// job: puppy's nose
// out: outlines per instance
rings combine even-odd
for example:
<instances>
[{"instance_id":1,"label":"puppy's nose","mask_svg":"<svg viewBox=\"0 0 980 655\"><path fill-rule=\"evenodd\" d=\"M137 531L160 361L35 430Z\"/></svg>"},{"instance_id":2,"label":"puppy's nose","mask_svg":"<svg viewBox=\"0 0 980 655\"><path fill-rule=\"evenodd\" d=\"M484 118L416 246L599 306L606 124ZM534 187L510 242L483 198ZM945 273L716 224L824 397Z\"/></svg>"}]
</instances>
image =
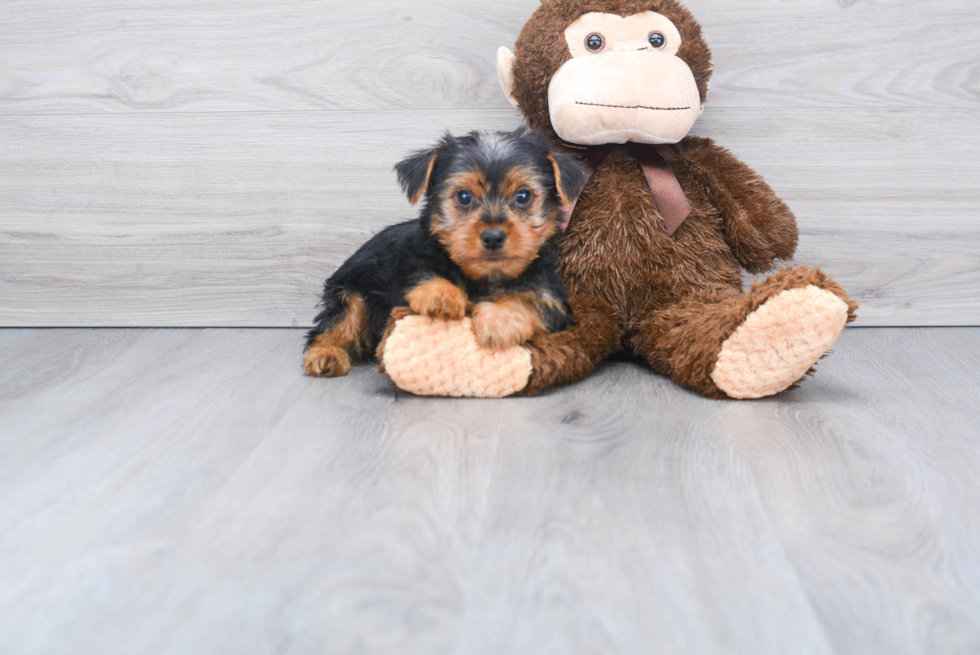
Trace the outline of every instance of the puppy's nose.
<instances>
[{"instance_id":1,"label":"puppy's nose","mask_svg":"<svg viewBox=\"0 0 980 655\"><path fill-rule=\"evenodd\" d=\"M505 231L492 229L490 230L486 230L481 233L481 242L485 249L492 250L497 250L503 247L507 238Z\"/></svg>"}]
</instances>

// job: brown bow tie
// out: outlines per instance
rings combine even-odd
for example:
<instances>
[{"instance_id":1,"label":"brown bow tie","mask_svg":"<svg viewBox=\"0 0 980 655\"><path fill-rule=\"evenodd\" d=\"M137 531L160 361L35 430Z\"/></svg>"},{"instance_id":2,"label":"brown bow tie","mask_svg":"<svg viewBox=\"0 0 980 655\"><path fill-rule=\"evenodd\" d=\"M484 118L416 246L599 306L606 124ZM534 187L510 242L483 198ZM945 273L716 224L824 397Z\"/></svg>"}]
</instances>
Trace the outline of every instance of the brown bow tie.
<instances>
[{"instance_id":1,"label":"brown bow tie","mask_svg":"<svg viewBox=\"0 0 980 655\"><path fill-rule=\"evenodd\" d=\"M668 234L672 236L686 219L690 216L692 209L676 176L654 146L645 144L627 143L627 149L640 165L645 176L665 225ZM614 144L587 148L582 153L588 168L587 173L589 180L601 164L611 152ZM567 228L579 198L575 198L571 203L562 209L562 230ZM581 147L571 146L580 151Z\"/></svg>"}]
</instances>

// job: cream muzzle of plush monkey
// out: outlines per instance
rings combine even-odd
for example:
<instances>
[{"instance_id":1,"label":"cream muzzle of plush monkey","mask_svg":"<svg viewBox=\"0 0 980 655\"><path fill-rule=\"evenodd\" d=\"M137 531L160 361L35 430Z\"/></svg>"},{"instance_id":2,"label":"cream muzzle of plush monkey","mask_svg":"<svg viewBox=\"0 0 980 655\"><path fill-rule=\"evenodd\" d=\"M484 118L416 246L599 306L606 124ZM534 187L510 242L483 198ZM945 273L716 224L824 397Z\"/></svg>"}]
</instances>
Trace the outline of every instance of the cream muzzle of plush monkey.
<instances>
[{"instance_id":1,"label":"cream muzzle of plush monkey","mask_svg":"<svg viewBox=\"0 0 980 655\"><path fill-rule=\"evenodd\" d=\"M571 58L553 76L548 90L551 123L559 137L570 143L586 146L626 143L630 142L655 145L676 143L686 137L703 110L696 80L690 68L677 54L682 43L681 35L672 21L660 14L649 11L626 17L598 12L583 14L564 31ZM498 50L498 74L502 87L515 106L512 95L514 55L506 47Z\"/></svg>"}]
</instances>

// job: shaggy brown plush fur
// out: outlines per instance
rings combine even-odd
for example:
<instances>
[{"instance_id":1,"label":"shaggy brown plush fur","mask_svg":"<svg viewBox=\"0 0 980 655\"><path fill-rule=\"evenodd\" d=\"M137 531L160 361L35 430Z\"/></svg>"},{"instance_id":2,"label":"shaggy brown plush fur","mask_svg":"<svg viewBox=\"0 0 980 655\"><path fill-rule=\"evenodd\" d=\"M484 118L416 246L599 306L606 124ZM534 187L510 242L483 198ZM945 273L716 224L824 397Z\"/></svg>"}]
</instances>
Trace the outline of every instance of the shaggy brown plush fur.
<instances>
[{"instance_id":1,"label":"shaggy brown plush fur","mask_svg":"<svg viewBox=\"0 0 980 655\"><path fill-rule=\"evenodd\" d=\"M830 347L845 323L853 320L856 305L838 285L816 269L789 268L753 286L747 293L742 290L742 269L755 273L770 271L793 256L799 235L793 214L757 173L708 138L688 137L673 145L654 146L676 177L690 205L691 215L670 235L646 176L626 145L609 146L605 160L585 154L597 166L559 240L561 262L558 273L571 295L570 303L576 324L562 332L536 335L527 344L532 372L523 393L530 394L586 376L599 361L623 349L679 383L711 397L759 398L787 389ZM703 103L712 71L711 56L696 20L675 0L545 0L520 34L512 69L503 69L501 80L531 125L555 134L548 105L551 78L572 57L563 32L584 13L599 12L628 16L651 10L669 18L684 39L677 56L691 68Z\"/></svg>"},{"instance_id":2,"label":"shaggy brown plush fur","mask_svg":"<svg viewBox=\"0 0 980 655\"><path fill-rule=\"evenodd\" d=\"M671 304L652 307L636 324L628 339L630 347L659 371L670 376L680 384L700 391L709 397L722 398L727 397L713 382L711 375L723 344L750 314L771 298L783 291L812 285L831 292L848 304L848 322L854 321L857 304L850 300L840 285L829 279L819 270L802 266L787 268L759 283L754 283L747 293L724 287L708 287L692 290L689 296Z\"/></svg>"},{"instance_id":3,"label":"shaggy brown plush fur","mask_svg":"<svg viewBox=\"0 0 980 655\"><path fill-rule=\"evenodd\" d=\"M577 324L560 333L537 336L525 345L531 350L533 372L527 386L522 393L526 395L535 395L548 387L578 380L589 374L596 364L620 349L622 334L619 314L614 308L601 300L584 296L571 296L570 302Z\"/></svg>"},{"instance_id":4,"label":"shaggy brown plush fur","mask_svg":"<svg viewBox=\"0 0 980 655\"><path fill-rule=\"evenodd\" d=\"M668 233L640 166L624 146L616 146L599 168L582 194L563 239L560 276L573 295L579 296L574 315L580 325L562 335L542 335L531 342L534 372L527 394L586 376L597 363L621 347L641 356L654 368L683 385L713 397L725 397L710 377L723 344L753 310L782 290L813 285L837 295L848 304L851 321L856 307L841 287L818 271L799 268L786 270L742 293L741 268L753 273L767 272L794 255L798 233L794 215L757 173L709 139L689 137L677 144L656 147L678 178L693 212L672 237ZM627 16L649 10L665 15L680 29L684 42L678 54L692 69L704 102L712 69L711 56L695 18L675 0L546 0L524 28L517 43L513 94L529 124L554 132L548 109L548 86L553 75L571 57L563 35L565 28L587 12L604 12ZM622 334L621 346L612 344Z\"/></svg>"}]
</instances>

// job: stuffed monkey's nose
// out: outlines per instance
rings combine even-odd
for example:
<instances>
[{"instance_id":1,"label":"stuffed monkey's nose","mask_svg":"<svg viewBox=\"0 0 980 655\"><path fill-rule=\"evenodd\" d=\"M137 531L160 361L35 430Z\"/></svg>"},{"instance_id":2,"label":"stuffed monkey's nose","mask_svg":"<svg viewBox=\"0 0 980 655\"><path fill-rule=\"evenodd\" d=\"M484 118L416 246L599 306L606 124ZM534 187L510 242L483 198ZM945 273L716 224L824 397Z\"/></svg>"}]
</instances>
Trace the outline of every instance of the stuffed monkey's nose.
<instances>
[{"instance_id":1,"label":"stuffed monkey's nose","mask_svg":"<svg viewBox=\"0 0 980 655\"><path fill-rule=\"evenodd\" d=\"M613 44L612 51L615 52L631 52L641 50L647 50L652 49L648 41L641 39L636 39L632 40L619 41Z\"/></svg>"},{"instance_id":2,"label":"stuffed monkey's nose","mask_svg":"<svg viewBox=\"0 0 980 655\"><path fill-rule=\"evenodd\" d=\"M484 247L489 250L498 250L504 246L508 235L502 230L490 229L482 232L481 235L481 242Z\"/></svg>"}]
</instances>

